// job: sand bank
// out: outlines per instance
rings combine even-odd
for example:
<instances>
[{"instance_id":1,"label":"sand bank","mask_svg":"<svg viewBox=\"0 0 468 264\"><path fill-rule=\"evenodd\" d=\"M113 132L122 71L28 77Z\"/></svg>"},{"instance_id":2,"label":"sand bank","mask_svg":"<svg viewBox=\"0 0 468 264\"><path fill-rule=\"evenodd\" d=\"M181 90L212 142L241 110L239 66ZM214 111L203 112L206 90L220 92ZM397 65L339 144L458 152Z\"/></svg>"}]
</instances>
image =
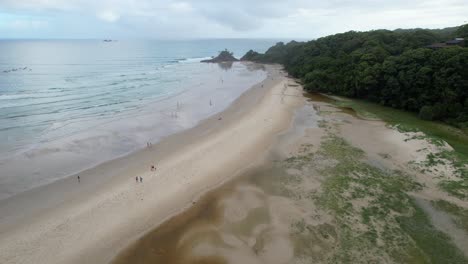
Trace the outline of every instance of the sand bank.
<instances>
[{"instance_id":1,"label":"sand bank","mask_svg":"<svg viewBox=\"0 0 468 264\"><path fill-rule=\"evenodd\" d=\"M197 127L169 137L148 149L100 165L92 169L80 173L81 183L78 183L75 175L47 186L35 189L3 201L0 205L0 262L7 263L106 263L120 250L149 230L190 205L203 193L239 173L265 154L278 134L289 126L295 107L302 103L303 99L299 97L282 95L301 95L300 87L285 85L290 81L280 71L278 67L267 66L269 77L264 82L257 85L237 99L227 110L204 121ZM135 183L135 176L143 176L143 183ZM157 172L150 171L151 164L156 164L158 168Z\"/></svg>"},{"instance_id":2,"label":"sand bank","mask_svg":"<svg viewBox=\"0 0 468 264\"><path fill-rule=\"evenodd\" d=\"M449 147L441 144L433 145L419 133L402 133L378 120L369 120L361 117L351 109L337 107L326 97L318 95L308 95L312 100L297 109L289 129L277 137L265 162L251 169L207 194L194 206L159 226L120 253L112 264L157 263L186 264L191 263L217 264L236 263L254 264L319 263L416 263L419 257L423 262L442 263L465 263L463 253L467 251L467 233L454 220L454 216L433 207L432 202L442 199L466 208L464 201L457 202L436 188L439 176L431 172L421 173L412 163L423 161L427 155ZM427 247L426 240L418 240L417 236L430 236L434 244ZM415 233L400 223L410 223L418 228ZM416 182L425 187L404 190ZM388 212L381 218L380 210ZM375 234L369 237L369 230L374 230ZM443 167L438 166L438 172L442 172Z\"/></svg>"}]
</instances>

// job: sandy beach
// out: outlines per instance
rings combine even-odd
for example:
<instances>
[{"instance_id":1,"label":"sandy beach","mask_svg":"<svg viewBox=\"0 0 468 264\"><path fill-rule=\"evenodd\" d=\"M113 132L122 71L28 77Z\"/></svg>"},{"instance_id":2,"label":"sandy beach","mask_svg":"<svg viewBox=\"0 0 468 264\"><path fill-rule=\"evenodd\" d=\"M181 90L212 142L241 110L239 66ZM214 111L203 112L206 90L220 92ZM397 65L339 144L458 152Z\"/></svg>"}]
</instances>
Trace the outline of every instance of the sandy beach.
<instances>
[{"instance_id":1,"label":"sandy beach","mask_svg":"<svg viewBox=\"0 0 468 264\"><path fill-rule=\"evenodd\" d=\"M0 263L107 263L122 249L165 220L195 203L201 194L243 171L254 163L260 162L279 133L289 127L295 108L302 104L301 91L300 87L287 85L293 81L285 77L278 66L267 66L268 78L242 95L225 111L205 120L194 128L168 137L159 143L148 148L79 173L81 183L75 175L46 186L37 188L5 200L0 205ZM144 178L142 183L135 183L135 176ZM154 163L158 167L156 172L149 170Z\"/></svg>"},{"instance_id":2,"label":"sandy beach","mask_svg":"<svg viewBox=\"0 0 468 264\"><path fill-rule=\"evenodd\" d=\"M201 263L217 264L234 263L255 264L328 263L419 263L464 263L468 245L468 235L457 215L443 210L438 204L449 202L466 209L466 202L448 195L437 187L437 182L446 177L456 177L448 164L438 166L429 172L425 164L428 155L452 149L446 144L435 145L420 132L402 132L380 120L367 118L349 108L337 107L332 99L348 100L344 98L332 98L318 94L304 94L304 103L296 109L289 128L278 135L263 163L250 167L243 173L204 195L195 205L144 235L114 259L112 264L129 264L170 263L174 264ZM426 247L427 240L438 246ZM416 233L405 224L416 227Z\"/></svg>"},{"instance_id":3,"label":"sandy beach","mask_svg":"<svg viewBox=\"0 0 468 264\"><path fill-rule=\"evenodd\" d=\"M397 264L468 264L468 70L468 0L394 2L378 5L370 1L327 2L297 1L180 1L0 0L0 264Z\"/></svg>"},{"instance_id":4,"label":"sandy beach","mask_svg":"<svg viewBox=\"0 0 468 264\"><path fill-rule=\"evenodd\" d=\"M80 173L80 183L75 175L0 202L0 263L111 263L117 264L138 263L244 263L248 264L275 263L354 263L361 262L394 263L395 256L403 263L412 263L416 260L440 262L464 263L468 246L468 234L461 219L467 207L466 201L449 194L439 187L442 180L455 180L459 177L454 161L430 162L431 156L452 151L451 146L442 141L436 143L422 132L405 132L380 120L363 116L349 108L338 106L335 102L349 99L315 94L303 94L302 87L286 76L279 66L266 66L268 78L243 94L228 109L205 120L192 129L170 136L153 146ZM134 182L138 175L144 182ZM149 170L155 164L157 172Z\"/></svg>"}]
</instances>

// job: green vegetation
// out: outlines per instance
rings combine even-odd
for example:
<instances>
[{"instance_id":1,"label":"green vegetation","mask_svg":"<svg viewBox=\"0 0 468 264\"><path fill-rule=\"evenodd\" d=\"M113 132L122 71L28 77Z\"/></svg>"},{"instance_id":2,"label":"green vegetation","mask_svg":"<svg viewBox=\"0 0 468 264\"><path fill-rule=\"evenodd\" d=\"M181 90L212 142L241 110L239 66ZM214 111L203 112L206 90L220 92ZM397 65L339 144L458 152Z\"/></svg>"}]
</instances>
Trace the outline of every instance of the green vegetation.
<instances>
[{"instance_id":1,"label":"green vegetation","mask_svg":"<svg viewBox=\"0 0 468 264\"><path fill-rule=\"evenodd\" d=\"M439 183L440 188L441 188L450 194L457 197L461 199L465 199L468 198L468 181L467 179L464 179L460 180L445 180Z\"/></svg>"},{"instance_id":2,"label":"green vegetation","mask_svg":"<svg viewBox=\"0 0 468 264\"><path fill-rule=\"evenodd\" d=\"M450 164L454 169L454 173L460 179L456 180L443 180L439 185L442 189L452 195L462 199L468 199L468 134L461 130L440 122L428 121L420 119L413 113L379 105L374 103L355 99L348 99L344 100L338 100L334 102L338 106L350 108L354 109L359 115L368 118L380 118L396 128L402 132L424 132L424 136L420 135L412 138L426 139L436 146L442 146L446 141L455 151L444 151L437 153L431 153L427 156L427 160L423 165L428 169L439 164Z\"/></svg>"},{"instance_id":3,"label":"green vegetation","mask_svg":"<svg viewBox=\"0 0 468 264\"><path fill-rule=\"evenodd\" d=\"M296 193L293 199L310 199L322 209L330 213L333 217L333 226L329 227L324 234L318 233L316 227L308 225L306 221L297 221L292 225L293 234L302 245L307 241L319 241L321 246L329 248L333 252L327 255L326 263L377 263L386 262L409 263L468 263L462 252L453 244L449 237L435 228L428 217L413 201L407 192L419 190L422 186L400 171L387 171L372 166L367 163L365 153L361 150L350 145L343 139L330 133L325 139L317 152L304 152L285 161L286 167L302 171L306 178L312 167L323 179L321 187L316 191L311 192L307 195L297 195L300 191L301 182L293 181L283 182L285 188ZM302 253L306 255L312 254L304 247L300 247ZM330 241L336 241L334 248L329 246ZM333 239L327 240L330 235Z\"/></svg>"},{"instance_id":4,"label":"green vegetation","mask_svg":"<svg viewBox=\"0 0 468 264\"><path fill-rule=\"evenodd\" d=\"M443 140L451 146L461 155L468 158L468 134L465 132L440 122L428 121L419 119L417 115L413 113L396 109L394 109L370 102L355 99L351 100L341 100L334 103L340 106L349 107L355 110L360 116L375 116L398 128L402 132L422 132L435 141Z\"/></svg>"},{"instance_id":5,"label":"green vegetation","mask_svg":"<svg viewBox=\"0 0 468 264\"><path fill-rule=\"evenodd\" d=\"M439 200L431 202L433 203L431 204L436 208L444 211L451 215L454 221L457 225L459 227L467 231L468 233L468 210L460 207L454 204L444 200Z\"/></svg>"},{"instance_id":6,"label":"green vegetation","mask_svg":"<svg viewBox=\"0 0 468 264\"><path fill-rule=\"evenodd\" d=\"M461 199L465 199L468 198L468 169L467 165L468 163L466 159L460 157L457 152L453 151L443 151L436 153L429 153L426 160L423 164L430 170L432 166L443 165L449 164L454 170L453 173L458 179L456 180L444 180L439 183L439 186L448 193Z\"/></svg>"},{"instance_id":7,"label":"green vegetation","mask_svg":"<svg viewBox=\"0 0 468 264\"><path fill-rule=\"evenodd\" d=\"M467 37L468 39L468 24L465 24L465 25L458 27L455 34L460 37L462 37L466 39Z\"/></svg>"},{"instance_id":8,"label":"green vegetation","mask_svg":"<svg viewBox=\"0 0 468 264\"><path fill-rule=\"evenodd\" d=\"M458 180L443 180L438 184L441 188L452 195L462 199L468 198L468 72L468 47L453 46L434 50L425 47L430 44L468 35L468 25L438 30L379 30L367 32L349 32L334 35L307 42L279 43L271 48L263 55L250 50L242 59L270 63L281 63L290 74L301 79L306 90L350 97L355 99L336 101L337 105L353 109L363 118L379 118L394 126L402 132L423 132L433 144L440 146L446 142L455 149L451 152L439 153L435 156L429 156L423 172L443 163L454 165ZM435 121L443 121L451 126Z\"/></svg>"},{"instance_id":9,"label":"green vegetation","mask_svg":"<svg viewBox=\"0 0 468 264\"><path fill-rule=\"evenodd\" d=\"M430 263L467 263L467 261L464 257L462 252L452 244L448 236L437 230L431 225L427 215L419 208L413 204L414 211L411 217L396 217L402 230L411 237L425 257L430 260Z\"/></svg>"},{"instance_id":10,"label":"green vegetation","mask_svg":"<svg viewBox=\"0 0 468 264\"><path fill-rule=\"evenodd\" d=\"M466 36L468 25L442 30L378 30L366 32L348 32L325 37L310 42L301 42L279 43L271 48L263 55L250 50L242 59L263 62L281 63L290 74L301 79L306 90L329 93L368 100L382 105L417 113L420 118L427 120L440 120L462 128L468 127L468 53L468 48L456 46L433 50L425 47L433 43Z\"/></svg>"}]
</instances>

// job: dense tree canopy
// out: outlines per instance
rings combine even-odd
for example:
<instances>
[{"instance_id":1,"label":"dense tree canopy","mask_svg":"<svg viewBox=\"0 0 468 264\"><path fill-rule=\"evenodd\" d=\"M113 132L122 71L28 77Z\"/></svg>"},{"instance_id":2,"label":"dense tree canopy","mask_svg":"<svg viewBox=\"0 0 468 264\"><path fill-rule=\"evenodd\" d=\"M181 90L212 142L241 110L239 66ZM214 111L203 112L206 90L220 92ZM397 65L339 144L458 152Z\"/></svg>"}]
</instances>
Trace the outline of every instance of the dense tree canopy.
<instances>
[{"instance_id":1,"label":"dense tree canopy","mask_svg":"<svg viewBox=\"0 0 468 264\"><path fill-rule=\"evenodd\" d=\"M456 46L434 50L425 47L430 44L447 40L457 37L466 37L468 25L438 30L425 30L421 29L388 31L380 30L365 32L348 32L334 35L307 42L278 43L262 55L251 50L241 59L269 63L281 63L290 74L302 80L306 90L330 93L369 100L391 107L418 112L421 118L432 120L443 120L459 126L468 126L468 48Z\"/></svg>"}]
</instances>

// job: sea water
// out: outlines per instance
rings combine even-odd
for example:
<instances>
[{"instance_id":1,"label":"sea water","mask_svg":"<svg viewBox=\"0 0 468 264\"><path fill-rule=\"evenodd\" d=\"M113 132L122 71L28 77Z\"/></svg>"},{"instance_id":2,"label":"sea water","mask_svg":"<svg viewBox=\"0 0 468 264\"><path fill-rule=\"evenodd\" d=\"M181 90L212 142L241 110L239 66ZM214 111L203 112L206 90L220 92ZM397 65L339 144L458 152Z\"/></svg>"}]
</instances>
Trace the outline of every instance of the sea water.
<instances>
[{"instance_id":1,"label":"sea water","mask_svg":"<svg viewBox=\"0 0 468 264\"><path fill-rule=\"evenodd\" d=\"M195 126L199 121L223 110L248 88L266 78L266 71L241 63L226 65L200 63L200 60L215 55L226 48L234 52L235 56L240 57L251 48L262 53L277 41L271 40L199 40L181 41L125 40L106 42L99 40L2 40L0 44L0 200L13 195L67 176L103 162L145 147L148 141L154 143L168 135Z\"/></svg>"}]
</instances>

